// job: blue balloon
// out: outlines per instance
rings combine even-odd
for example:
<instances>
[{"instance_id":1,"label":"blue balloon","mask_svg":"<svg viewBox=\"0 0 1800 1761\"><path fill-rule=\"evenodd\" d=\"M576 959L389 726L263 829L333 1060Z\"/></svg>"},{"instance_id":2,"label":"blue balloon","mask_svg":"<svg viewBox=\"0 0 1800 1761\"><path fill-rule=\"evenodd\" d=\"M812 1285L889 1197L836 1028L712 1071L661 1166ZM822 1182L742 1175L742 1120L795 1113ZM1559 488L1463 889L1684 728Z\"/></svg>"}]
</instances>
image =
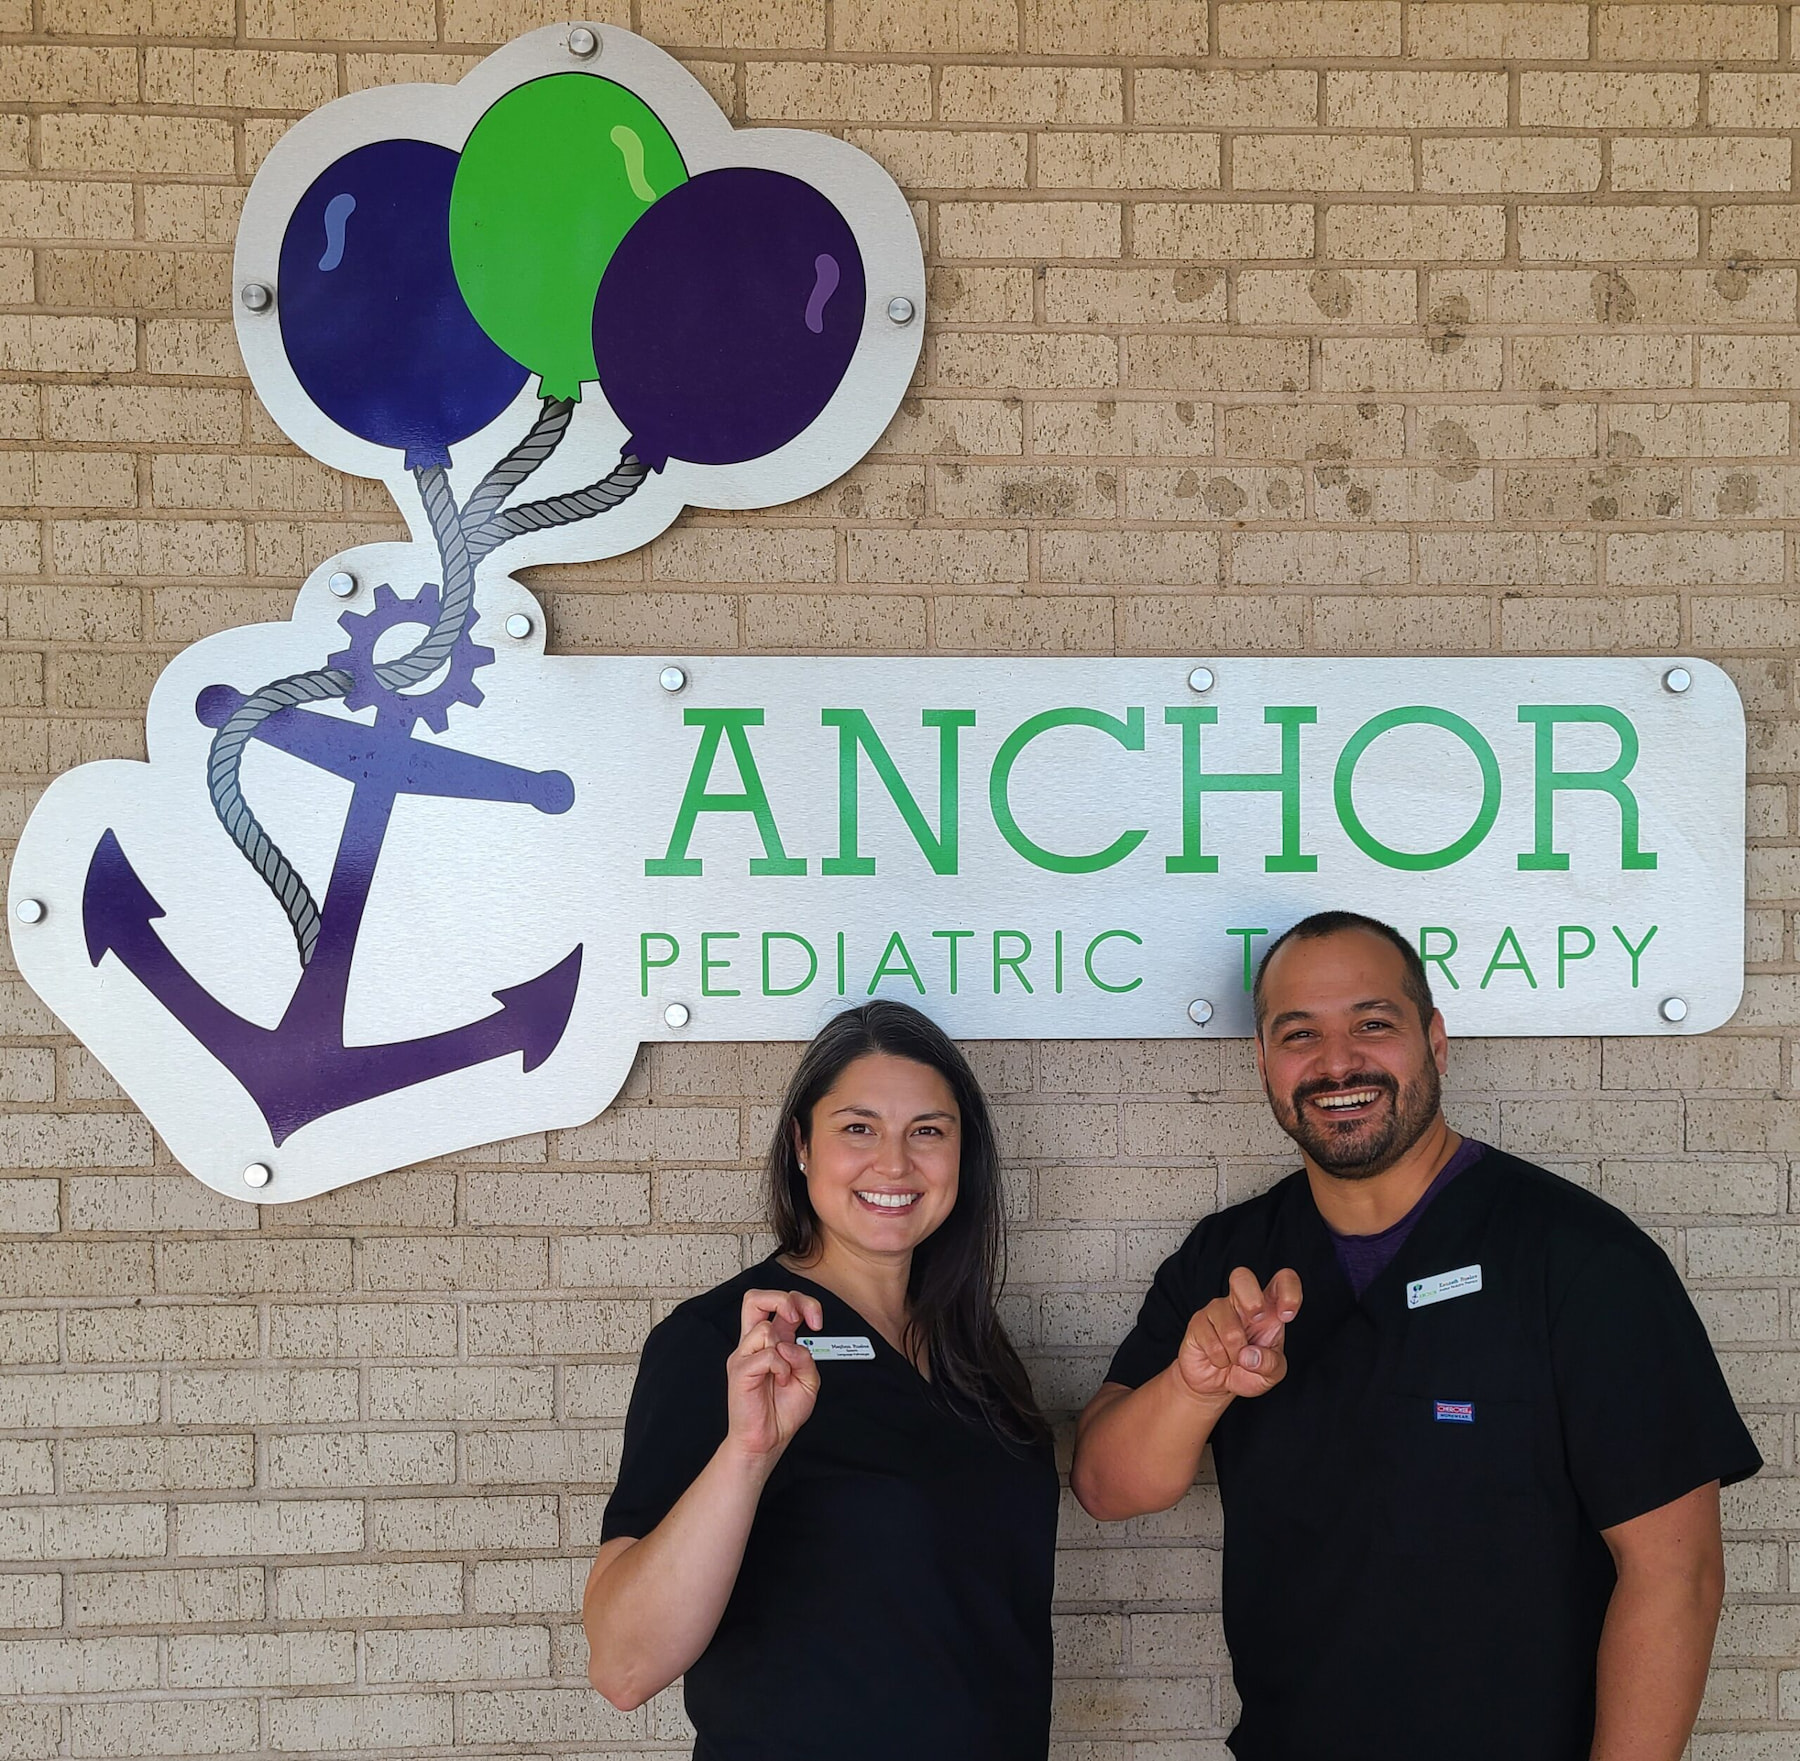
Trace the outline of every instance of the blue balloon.
<instances>
[{"instance_id":1,"label":"blue balloon","mask_svg":"<svg viewBox=\"0 0 1800 1761\"><path fill-rule=\"evenodd\" d=\"M344 155L317 178L293 210L282 241L277 299L282 339L290 364L309 397L337 425L375 444L403 449L407 469L449 464L449 446L484 427L510 405L529 375L478 326L459 290L449 250L448 212L458 155L439 145L407 138L374 142Z\"/></svg>"}]
</instances>

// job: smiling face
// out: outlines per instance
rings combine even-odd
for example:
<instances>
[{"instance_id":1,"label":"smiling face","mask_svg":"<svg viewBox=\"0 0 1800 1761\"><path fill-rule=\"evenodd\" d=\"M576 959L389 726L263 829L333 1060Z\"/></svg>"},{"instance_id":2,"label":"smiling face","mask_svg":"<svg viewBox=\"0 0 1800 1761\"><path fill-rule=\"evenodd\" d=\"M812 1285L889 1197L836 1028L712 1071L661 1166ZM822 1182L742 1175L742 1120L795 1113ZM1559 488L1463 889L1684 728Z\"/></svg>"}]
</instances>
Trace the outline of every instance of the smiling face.
<instances>
[{"instance_id":1,"label":"smiling face","mask_svg":"<svg viewBox=\"0 0 1800 1761\"><path fill-rule=\"evenodd\" d=\"M1260 1073L1276 1120L1318 1167L1341 1179L1367 1179L1386 1171L1421 1138L1439 1116L1447 1044L1441 1015L1434 1011L1426 1024L1405 990L1406 970L1401 954L1384 937L1359 928L1288 942L1263 970L1257 1054Z\"/></svg>"},{"instance_id":2,"label":"smiling face","mask_svg":"<svg viewBox=\"0 0 1800 1761\"><path fill-rule=\"evenodd\" d=\"M864 1256L907 1255L941 1225L956 1203L961 1155L961 1121L954 1093L945 1078L931 1066L884 1053L871 1053L853 1060L813 1108L809 1134L802 1136L797 1125L795 1142L826 1253L845 1248Z\"/></svg>"}]
</instances>

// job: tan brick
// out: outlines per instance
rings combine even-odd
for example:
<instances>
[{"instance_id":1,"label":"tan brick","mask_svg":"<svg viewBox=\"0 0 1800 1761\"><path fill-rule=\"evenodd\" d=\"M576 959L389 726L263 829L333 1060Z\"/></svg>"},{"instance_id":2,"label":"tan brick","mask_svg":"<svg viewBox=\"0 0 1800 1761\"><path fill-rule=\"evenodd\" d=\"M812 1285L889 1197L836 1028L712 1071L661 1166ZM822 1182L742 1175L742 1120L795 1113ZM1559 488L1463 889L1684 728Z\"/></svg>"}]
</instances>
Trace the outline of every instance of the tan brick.
<instances>
[{"instance_id":1,"label":"tan brick","mask_svg":"<svg viewBox=\"0 0 1800 1761\"><path fill-rule=\"evenodd\" d=\"M836 49L865 52L924 50L942 53L982 53L1017 48L1018 18L1016 6L1005 0L843 0L832 15L831 46ZM728 38L727 43L737 47L737 39Z\"/></svg>"},{"instance_id":2,"label":"tan brick","mask_svg":"<svg viewBox=\"0 0 1800 1761\"><path fill-rule=\"evenodd\" d=\"M1450 73L1333 71L1326 76L1326 116L1335 127L1393 128L1500 127L1506 124L1506 77L1496 73Z\"/></svg>"},{"instance_id":3,"label":"tan brick","mask_svg":"<svg viewBox=\"0 0 1800 1761\"><path fill-rule=\"evenodd\" d=\"M1674 597L1523 597L1508 594L1501 602L1501 647L1513 652L1623 650L1677 646L1680 640L1680 606Z\"/></svg>"},{"instance_id":4,"label":"tan brick","mask_svg":"<svg viewBox=\"0 0 1800 1761\"><path fill-rule=\"evenodd\" d=\"M1586 59L1588 47L1588 9L1584 6L1536 0L1529 4L1431 0L1407 6L1407 54L1429 60L1495 59L1508 60Z\"/></svg>"},{"instance_id":5,"label":"tan brick","mask_svg":"<svg viewBox=\"0 0 1800 1761\"><path fill-rule=\"evenodd\" d=\"M939 334L934 345L938 381L949 388L1016 390L1035 388L1063 390L1109 387L1118 384L1118 345L1112 338L1055 333L1028 335L945 332Z\"/></svg>"},{"instance_id":6,"label":"tan brick","mask_svg":"<svg viewBox=\"0 0 1800 1761\"><path fill-rule=\"evenodd\" d=\"M197 1697L189 1700L103 1701L73 1708L74 1743L87 1755L172 1756L226 1755L247 1753L258 1741L258 1712L255 1700Z\"/></svg>"},{"instance_id":7,"label":"tan brick","mask_svg":"<svg viewBox=\"0 0 1800 1761\"><path fill-rule=\"evenodd\" d=\"M1401 7L1386 0L1223 0L1218 8L1217 39L1220 54L1247 57L1319 57L1395 55L1400 51Z\"/></svg>"},{"instance_id":8,"label":"tan brick","mask_svg":"<svg viewBox=\"0 0 1800 1761\"><path fill-rule=\"evenodd\" d=\"M1044 311L1049 322L1086 325L1223 322L1227 315L1227 282L1223 270L1167 268L1154 270L1050 266L1043 273Z\"/></svg>"},{"instance_id":9,"label":"tan brick","mask_svg":"<svg viewBox=\"0 0 1800 1761\"><path fill-rule=\"evenodd\" d=\"M1082 469L1071 466L1015 464L992 466L946 461L934 467L935 500L939 513L951 519L1038 519L1107 518L1117 511L1118 473L1109 469Z\"/></svg>"},{"instance_id":10,"label":"tan brick","mask_svg":"<svg viewBox=\"0 0 1800 1761\"><path fill-rule=\"evenodd\" d=\"M1406 190L1413 188L1412 146L1403 135L1316 134L1239 135L1231 147L1232 187L1239 191Z\"/></svg>"},{"instance_id":11,"label":"tan brick","mask_svg":"<svg viewBox=\"0 0 1800 1761\"><path fill-rule=\"evenodd\" d=\"M1025 531L985 532L923 530L906 532L852 532L849 536L849 577L851 581L934 584L962 586L1024 581L1027 577L1027 544Z\"/></svg>"},{"instance_id":12,"label":"tan brick","mask_svg":"<svg viewBox=\"0 0 1800 1761\"><path fill-rule=\"evenodd\" d=\"M39 164L44 170L122 175L169 174L232 176L236 166L231 126L221 121L199 118L78 113L45 115L39 123Z\"/></svg>"},{"instance_id":13,"label":"tan brick","mask_svg":"<svg viewBox=\"0 0 1800 1761\"><path fill-rule=\"evenodd\" d=\"M1478 653L1491 647L1491 608L1487 599L1426 596L1322 595L1312 601L1312 640L1330 652L1397 653Z\"/></svg>"},{"instance_id":14,"label":"tan brick","mask_svg":"<svg viewBox=\"0 0 1800 1761\"><path fill-rule=\"evenodd\" d=\"M1601 58L1610 61L1733 61L1774 59L1777 47L1777 10L1773 5L1707 4L1669 5L1601 5L1598 15L1598 48Z\"/></svg>"},{"instance_id":15,"label":"tan brick","mask_svg":"<svg viewBox=\"0 0 1800 1761\"><path fill-rule=\"evenodd\" d=\"M1027 180L1027 137L1020 133L944 130L855 129L847 131L844 137L874 157L907 189L1022 188Z\"/></svg>"},{"instance_id":16,"label":"tan brick","mask_svg":"<svg viewBox=\"0 0 1800 1761\"><path fill-rule=\"evenodd\" d=\"M1218 201L1202 203L1137 203L1133 209L1133 249L1139 257L1237 261L1250 258L1290 258L1311 256L1314 225L1312 206L1302 203L1242 203Z\"/></svg>"},{"instance_id":17,"label":"tan brick","mask_svg":"<svg viewBox=\"0 0 1800 1761\"><path fill-rule=\"evenodd\" d=\"M1521 207L1518 212L1519 251L1523 260L1574 261L1591 262L1692 259L1698 249L1698 215L1692 208L1637 205L1587 204L1563 207Z\"/></svg>"},{"instance_id":18,"label":"tan brick","mask_svg":"<svg viewBox=\"0 0 1800 1761\"><path fill-rule=\"evenodd\" d=\"M1777 532L1721 533L1686 531L1667 533L1618 533L1607 536L1606 549L1608 579L1624 584L1703 584L1726 585L1782 581L1784 572L1782 535Z\"/></svg>"},{"instance_id":19,"label":"tan brick","mask_svg":"<svg viewBox=\"0 0 1800 1761\"><path fill-rule=\"evenodd\" d=\"M1305 605L1300 596L1200 595L1190 593L1178 596L1147 595L1121 598L1117 611L1118 640L1121 653L1176 653L1291 652L1300 645Z\"/></svg>"},{"instance_id":20,"label":"tan brick","mask_svg":"<svg viewBox=\"0 0 1800 1761\"><path fill-rule=\"evenodd\" d=\"M1505 245L1505 211L1497 206L1407 206L1380 204L1339 205L1326 208L1324 220L1325 255L1336 261L1470 261L1500 258Z\"/></svg>"},{"instance_id":21,"label":"tan brick","mask_svg":"<svg viewBox=\"0 0 1800 1761\"><path fill-rule=\"evenodd\" d=\"M1179 399L1171 403L1111 398L1092 402L1034 402L1031 408L1033 452L1042 455L1137 457L1202 456L1213 451L1213 406Z\"/></svg>"},{"instance_id":22,"label":"tan brick","mask_svg":"<svg viewBox=\"0 0 1800 1761\"><path fill-rule=\"evenodd\" d=\"M306 111L323 104L336 95L336 72L331 56L272 50L150 48L145 52L144 97L152 103Z\"/></svg>"},{"instance_id":23,"label":"tan brick","mask_svg":"<svg viewBox=\"0 0 1800 1761\"><path fill-rule=\"evenodd\" d=\"M1591 539L1528 533L1474 533L1419 533L1419 570L1423 581L1453 585L1583 585L1597 580L1596 547Z\"/></svg>"},{"instance_id":24,"label":"tan brick","mask_svg":"<svg viewBox=\"0 0 1800 1761\"><path fill-rule=\"evenodd\" d=\"M1318 75L1301 69L1238 70L1145 67L1135 72L1133 114L1137 124L1151 126L1217 126L1239 128L1310 125L1316 120Z\"/></svg>"},{"instance_id":25,"label":"tan brick","mask_svg":"<svg viewBox=\"0 0 1800 1761\"><path fill-rule=\"evenodd\" d=\"M1126 383L1165 391L1191 388L1208 391L1257 390L1296 391L1306 389L1308 374L1307 345L1301 340L1266 338L1152 334L1132 337L1127 342Z\"/></svg>"},{"instance_id":26,"label":"tan brick","mask_svg":"<svg viewBox=\"0 0 1800 1761\"><path fill-rule=\"evenodd\" d=\"M1616 190L1786 190L1791 188L1791 147L1788 141L1756 136L1714 136L1707 139L1626 137L1612 143L1612 184Z\"/></svg>"},{"instance_id":27,"label":"tan brick","mask_svg":"<svg viewBox=\"0 0 1800 1761\"><path fill-rule=\"evenodd\" d=\"M932 112L930 70L926 65L791 61L750 61L745 67L745 103L747 116L754 120L793 122L827 120L889 124L930 119Z\"/></svg>"},{"instance_id":28,"label":"tan brick","mask_svg":"<svg viewBox=\"0 0 1800 1761\"><path fill-rule=\"evenodd\" d=\"M1721 128L1780 128L1800 125L1800 75L1789 73L1737 73L1715 72L1708 81L1708 111L1710 123Z\"/></svg>"},{"instance_id":29,"label":"tan brick","mask_svg":"<svg viewBox=\"0 0 1800 1761\"><path fill-rule=\"evenodd\" d=\"M1122 80L1117 70L1099 67L1001 67L953 64L941 70L938 113L943 121L1037 126L1117 124L1123 120Z\"/></svg>"},{"instance_id":30,"label":"tan brick","mask_svg":"<svg viewBox=\"0 0 1800 1761\"><path fill-rule=\"evenodd\" d=\"M1131 0L1032 0L1026 11L1026 47L1039 54L1164 55L1192 56L1205 52L1208 10L1202 0L1163 0L1154 6Z\"/></svg>"},{"instance_id":31,"label":"tan brick","mask_svg":"<svg viewBox=\"0 0 1800 1761\"><path fill-rule=\"evenodd\" d=\"M234 8L229 0L45 0L40 13L44 30L52 36L136 36L217 38L231 35L234 25Z\"/></svg>"},{"instance_id":32,"label":"tan brick","mask_svg":"<svg viewBox=\"0 0 1800 1761\"><path fill-rule=\"evenodd\" d=\"M1699 75L1691 73L1652 73L1648 74L1526 71L1520 74L1520 124L1527 127L1612 128L1690 128L1698 121ZM1720 80L1765 77L1715 75L1710 88L1713 121L1733 126L1718 114Z\"/></svg>"},{"instance_id":33,"label":"tan brick","mask_svg":"<svg viewBox=\"0 0 1800 1761\"><path fill-rule=\"evenodd\" d=\"M1459 194L1505 191L1572 193L1598 188L1601 166L1599 141L1577 137L1534 136L1515 140L1474 137L1463 139L1427 139L1422 145L1421 188ZM1617 151L1627 143L1615 143L1615 181L1617 177Z\"/></svg>"},{"instance_id":34,"label":"tan brick","mask_svg":"<svg viewBox=\"0 0 1800 1761\"><path fill-rule=\"evenodd\" d=\"M1300 472L1293 470L1229 465L1208 469L1185 467L1147 467L1126 473L1126 513L1133 520L1160 520L1186 523L1234 519L1269 520L1297 520L1304 514L1305 486Z\"/></svg>"},{"instance_id":35,"label":"tan brick","mask_svg":"<svg viewBox=\"0 0 1800 1761\"><path fill-rule=\"evenodd\" d=\"M1044 202L1005 201L1001 202L943 202L938 207L938 230L941 249L952 258L974 259L1004 257L1050 258L1117 257L1120 251L1121 213L1115 204L1074 201Z\"/></svg>"},{"instance_id":36,"label":"tan brick","mask_svg":"<svg viewBox=\"0 0 1800 1761\"><path fill-rule=\"evenodd\" d=\"M970 595L942 597L934 602L933 621L936 648L971 653L1025 653L1034 654L1107 653L1113 646L1113 605L1110 599L1066 596L1042 597Z\"/></svg>"},{"instance_id":37,"label":"tan brick","mask_svg":"<svg viewBox=\"0 0 1800 1761\"><path fill-rule=\"evenodd\" d=\"M1045 532L1040 542L1040 571L1045 581L1097 585L1165 585L1217 582L1219 572L1219 546L1217 538L1207 533L1163 533L1128 531Z\"/></svg>"},{"instance_id":38,"label":"tan brick","mask_svg":"<svg viewBox=\"0 0 1800 1761\"><path fill-rule=\"evenodd\" d=\"M1036 184L1042 188L1162 189L1183 191L1218 187L1220 180L1220 148L1218 135L1201 133L1069 131L1040 133L1036 142Z\"/></svg>"},{"instance_id":39,"label":"tan brick","mask_svg":"<svg viewBox=\"0 0 1800 1761\"><path fill-rule=\"evenodd\" d=\"M1418 275L1411 270L1246 270L1238 275L1237 304L1241 323L1263 325L1301 325L1310 329L1328 324L1401 324L1415 322L1418 311Z\"/></svg>"}]
</instances>

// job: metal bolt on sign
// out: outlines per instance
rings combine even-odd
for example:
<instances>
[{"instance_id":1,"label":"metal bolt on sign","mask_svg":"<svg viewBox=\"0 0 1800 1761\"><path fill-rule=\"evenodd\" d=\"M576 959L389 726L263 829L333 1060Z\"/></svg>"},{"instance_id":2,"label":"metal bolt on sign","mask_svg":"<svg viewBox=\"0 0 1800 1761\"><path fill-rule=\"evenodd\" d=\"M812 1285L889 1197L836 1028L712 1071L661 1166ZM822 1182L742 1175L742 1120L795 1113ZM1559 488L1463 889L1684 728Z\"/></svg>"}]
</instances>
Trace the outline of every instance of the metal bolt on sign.
<instances>
[{"instance_id":1,"label":"metal bolt on sign","mask_svg":"<svg viewBox=\"0 0 1800 1761\"><path fill-rule=\"evenodd\" d=\"M1686 1019L1689 1009L1686 1000L1679 996L1671 996L1664 999L1659 1006L1659 1013L1663 1020L1672 1024L1680 1023Z\"/></svg>"},{"instance_id":2,"label":"metal bolt on sign","mask_svg":"<svg viewBox=\"0 0 1800 1761\"><path fill-rule=\"evenodd\" d=\"M596 32L586 25L578 25L569 30L568 45L571 54L580 60L592 59L597 53L600 46L600 40Z\"/></svg>"},{"instance_id":3,"label":"metal bolt on sign","mask_svg":"<svg viewBox=\"0 0 1800 1761\"><path fill-rule=\"evenodd\" d=\"M522 613L514 613L505 620L505 630L507 635L515 639L522 640L529 637L534 627L530 617Z\"/></svg>"},{"instance_id":4,"label":"metal bolt on sign","mask_svg":"<svg viewBox=\"0 0 1800 1761\"><path fill-rule=\"evenodd\" d=\"M1687 692L1693 683L1690 671L1683 667L1672 667L1663 676L1663 683L1666 690L1673 694L1682 694Z\"/></svg>"},{"instance_id":5,"label":"metal bolt on sign","mask_svg":"<svg viewBox=\"0 0 1800 1761\"><path fill-rule=\"evenodd\" d=\"M330 576L327 583L328 589L333 596L344 600L355 595L359 583L354 575L346 571L337 571Z\"/></svg>"},{"instance_id":6,"label":"metal bolt on sign","mask_svg":"<svg viewBox=\"0 0 1800 1761\"><path fill-rule=\"evenodd\" d=\"M245 1167L243 1174L244 1182L253 1188L259 1189L268 1185L272 1178L273 1172L269 1165L259 1162L252 1162Z\"/></svg>"},{"instance_id":7,"label":"metal bolt on sign","mask_svg":"<svg viewBox=\"0 0 1800 1761\"><path fill-rule=\"evenodd\" d=\"M28 897L20 900L15 908L15 915L20 922L32 926L42 921L46 914L46 908L42 900Z\"/></svg>"},{"instance_id":8,"label":"metal bolt on sign","mask_svg":"<svg viewBox=\"0 0 1800 1761\"><path fill-rule=\"evenodd\" d=\"M1217 681L1211 668L1200 666L1190 670L1187 680L1190 689L1197 693L1204 693L1211 690Z\"/></svg>"},{"instance_id":9,"label":"metal bolt on sign","mask_svg":"<svg viewBox=\"0 0 1800 1761\"><path fill-rule=\"evenodd\" d=\"M686 685L688 681L685 671L677 666L671 665L663 668L659 674L659 683L664 692L673 693L681 691Z\"/></svg>"},{"instance_id":10,"label":"metal bolt on sign","mask_svg":"<svg viewBox=\"0 0 1800 1761\"><path fill-rule=\"evenodd\" d=\"M887 314L892 322L900 327L910 323L915 315L915 307L912 300L904 296L897 296L888 303Z\"/></svg>"},{"instance_id":11,"label":"metal bolt on sign","mask_svg":"<svg viewBox=\"0 0 1800 1761\"><path fill-rule=\"evenodd\" d=\"M664 1012L665 1023L672 1028L681 1028L686 1026L692 1017L687 1005L677 1002L668 1005Z\"/></svg>"},{"instance_id":12,"label":"metal bolt on sign","mask_svg":"<svg viewBox=\"0 0 1800 1761\"><path fill-rule=\"evenodd\" d=\"M1207 999L1197 999L1188 1004L1187 1013L1189 1019L1197 1025L1203 1026L1210 1022L1214 1014L1214 1005Z\"/></svg>"}]
</instances>

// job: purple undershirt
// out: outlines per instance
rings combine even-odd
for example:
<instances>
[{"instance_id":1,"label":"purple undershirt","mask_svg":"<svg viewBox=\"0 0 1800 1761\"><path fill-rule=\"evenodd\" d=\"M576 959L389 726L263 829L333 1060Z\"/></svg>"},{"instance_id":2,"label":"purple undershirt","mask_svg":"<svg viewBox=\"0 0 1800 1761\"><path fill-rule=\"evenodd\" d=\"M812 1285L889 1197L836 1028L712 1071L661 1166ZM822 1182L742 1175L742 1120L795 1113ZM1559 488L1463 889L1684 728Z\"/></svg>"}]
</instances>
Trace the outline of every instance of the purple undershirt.
<instances>
[{"instance_id":1,"label":"purple undershirt","mask_svg":"<svg viewBox=\"0 0 1800 1761\"><path fill-rule=\"evenodd\" d=\"M1401 1219L1377 1234L1349 1236L1328 1228L1338 1262L1358 1299L1378 1275L1391 1263L1431 1202L1449 1182L1478 1159L1488 1146L1477 1140L1466 1136L1415 1204Z\"/></svg>"}]
</instances>

